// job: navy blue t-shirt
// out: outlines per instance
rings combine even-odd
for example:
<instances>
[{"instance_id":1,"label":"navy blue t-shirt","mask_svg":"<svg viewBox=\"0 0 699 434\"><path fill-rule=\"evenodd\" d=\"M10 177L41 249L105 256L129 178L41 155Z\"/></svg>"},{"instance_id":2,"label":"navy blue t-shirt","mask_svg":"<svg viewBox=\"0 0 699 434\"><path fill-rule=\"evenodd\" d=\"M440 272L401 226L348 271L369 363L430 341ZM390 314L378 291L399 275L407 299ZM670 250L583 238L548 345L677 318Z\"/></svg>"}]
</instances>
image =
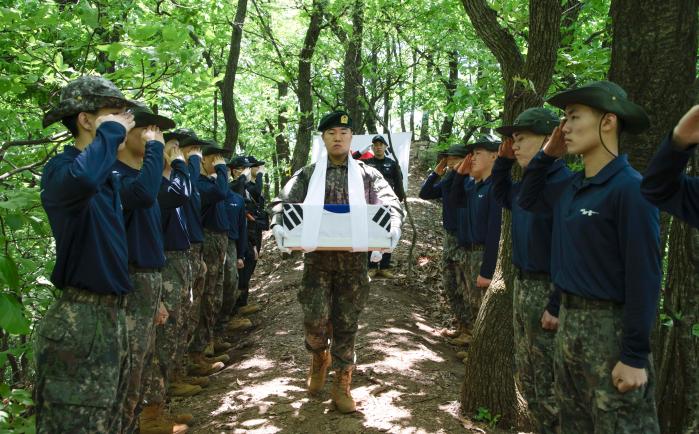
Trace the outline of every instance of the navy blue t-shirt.
<instances>
[{"instance_id":1,"label":"navy blue t-shirt","mask_svg":"<svg viewBox=\"0 0 699 434\"><path fill-rule=\"evenodd\" d=\"M228 235L229 240L237 242L236 243L237 254L238 258L243 258L245 255L247 247L247 225L245 203L243 197L229 189L227 193L226 202L226 209L228 217L229 226Z\"/></svg>"},{"instance_id":2,"label":"navy blue t-shirt","mask_svg":"<svg viewBox=\"0 0 699 434\"><path fill-rule=\"evenodd\" d=\"M453 234L456 234L457 228L457 224L456 209L449 206L448 199L452 184L452 180L454 176L454 171L450 170L442 178L434 172L429 175L421 187L419 194L420 198L425 200L436 199L442 199L442 219L444 229Z\"/></svg>"},{"instance_id":3,"label":"navy blue t-shirt","mask_svg":"<svg viewBox=\"0 0 699 434\"><path fill-rule=\"evenodd\" d=\"M198 187L198 182L200 175L201 165L201 158L197 155L190 155L188 159L188 166L189 176L192 188L189 201L183 205L183 209L188 230L189 240L192 243L202 243L204 238L203 231L201 203L201 196Z\"/></svg>"},{"instance_id":4,"label":"navy blue t-shirt","mask_svg":"<svg viewBox=\"0 0 699 434\"><path fill-rule=\"evenodd\" d=\"M227 168L225 164L219 164L215 166L216 176L215 178L202 175L199 176L197 184L201 196L202 218L204 228L217 232L227 232L229 228L225 199L229 190L227 182Z\"/></svg>"},{"instance_id":5,"label":"navy blue t-shirt","mask_svg":"<svg viewBox=\"0 0 699 434\"><path fill-rule=\"evenodd\" d=\"M95 140L82 152L74 146L66 146L63 152L52 158L44 168L41 180L41 200L56 242L56 263L51 276L52 283L58 288L63 289L69 286L100 294L127 294L133 289L128 272L128 252L120 194L120 179L112 171L119 145L124 141L126 132L124 127L116 122L103 122L97 130Z\"/></svg>"},{"instance_id":6,"label":"navy blue t-shirt","mask_svg":"<svg viewBox=\"0 0 699 434\"><path fill-rule=\"evenodd\" d=\"M188 171L185 163L180 160L174 160L171 164L171 173L169 179L162 176L158 201L161 211L162 229L165 251L187 251L190 247L190 242L188 237L186 217L184 211L184 207L190 199L192 189Z\"/></svg>"}]
</instances>

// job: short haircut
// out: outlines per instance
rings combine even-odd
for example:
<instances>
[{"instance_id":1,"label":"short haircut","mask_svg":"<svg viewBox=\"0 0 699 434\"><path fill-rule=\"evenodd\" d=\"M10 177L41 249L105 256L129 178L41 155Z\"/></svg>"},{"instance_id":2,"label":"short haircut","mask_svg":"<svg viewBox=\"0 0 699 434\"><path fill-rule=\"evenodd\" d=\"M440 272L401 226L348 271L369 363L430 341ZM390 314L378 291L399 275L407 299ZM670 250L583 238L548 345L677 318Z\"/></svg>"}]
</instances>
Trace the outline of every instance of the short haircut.
<instances>
[{"instance_id":1,"label":"short haircut","mask_svg":"<svg viewBox=\"0 0 699 434\"><path fill-rule=\"evenodd\" d=\"M69 130L73 138L77 138L79 134L79 130L77 122L78 117L81 112L75 114L67 116L61 119L61 121L65 127ZM85 113L96 114L98 110L92 111L84 111Z\"/></svg>"}]
</instances>

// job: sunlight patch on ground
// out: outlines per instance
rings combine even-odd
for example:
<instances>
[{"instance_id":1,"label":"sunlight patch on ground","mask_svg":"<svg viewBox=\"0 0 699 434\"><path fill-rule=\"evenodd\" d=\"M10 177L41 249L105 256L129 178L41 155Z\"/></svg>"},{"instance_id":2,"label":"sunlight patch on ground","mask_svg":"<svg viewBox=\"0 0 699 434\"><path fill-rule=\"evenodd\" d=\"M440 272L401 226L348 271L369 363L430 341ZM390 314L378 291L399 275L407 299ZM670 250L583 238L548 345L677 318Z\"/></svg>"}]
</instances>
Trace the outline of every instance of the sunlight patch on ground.
<instances>
[{"instance_id":1,"label":"sunlight patch on ground","mask_svg":"<svg viewBox=\"0 0 699 434\"><path fill-rule=\"evenodd\" d=\"M240 362L234 366L234 370L246 370L254 368L260 370L269 370L275 367L276 362L271 360L264 357L255 356Z\"/></svg>"},{"instance_id":2,"label":"sunlight patch on ground","mask_svg":"<svg viewBox=\"0 0 699 434\"><path fill-rule=\"evenodd\" d=\"M362 387L352 390L353 396L357 399L365 402L362 411L365 416L364 426L374 428L380 430L388 430L400 420L411 419L411 414L407 409L397 406L394 401L403 394L399 391L391 390L377 396L372 396L368 387Z\"/></svg>"},{"instance_id":3,"label":"sunlight patch on ground","mask_svg":"<svg viewBox=\"0 0 699 434\"><path fill-rule=\"evenodd\" d=\"M371 333L367 336L376 340L371 344L371 348L376 351L382 353L388 357L366 366L373 366L378 371L399 371L412 369L415 364L428 360L439 363L446 361L441 356L424 345L416 342L412 338L415 334L408 330L392 327Z\"/></svg>"},{"instance_id":4,"label":"sunlight patch on ground","mask_svg":"<svg viewBox=\"0 0 699 434\"><path fill-rule=\"evenodd\" d=\"M438 205L432 201L420 199L419 197L408 197L407 200L409 203L414 204L424 205L430 207L434 207L435 209Z\"/></svg>"}]
</instances>

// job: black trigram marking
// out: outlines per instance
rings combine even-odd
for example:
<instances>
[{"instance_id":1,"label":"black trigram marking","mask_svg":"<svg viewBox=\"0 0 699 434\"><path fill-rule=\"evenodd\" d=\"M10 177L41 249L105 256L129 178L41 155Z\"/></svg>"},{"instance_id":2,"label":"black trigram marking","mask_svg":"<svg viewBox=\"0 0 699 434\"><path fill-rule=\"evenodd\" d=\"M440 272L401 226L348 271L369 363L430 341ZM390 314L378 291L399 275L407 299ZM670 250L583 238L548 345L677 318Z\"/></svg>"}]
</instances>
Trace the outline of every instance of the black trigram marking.
<instances>
[{"instance_id":1,"label":"black trigram marking","mask_svg":"<svg viewBox=\"0 0 699 434\"><path fill-rule=\"evenodd\" d=\"M303 210L301 206L297 204L283 204L283 224L286 229L291 230L293 229L301 223L303 219Z\"/></svg>"},{"instance_id":2,"label":"black trigram marking","mask_svg":"<svg viewBox=\"0 0 699 434\"><path fill-rule=\"evenodd\" d=\"M376 223L383 228L386 232L390 232L390 213L386 207L381 207L376 213L372 219Z\"/></svg>"}]
</instances>

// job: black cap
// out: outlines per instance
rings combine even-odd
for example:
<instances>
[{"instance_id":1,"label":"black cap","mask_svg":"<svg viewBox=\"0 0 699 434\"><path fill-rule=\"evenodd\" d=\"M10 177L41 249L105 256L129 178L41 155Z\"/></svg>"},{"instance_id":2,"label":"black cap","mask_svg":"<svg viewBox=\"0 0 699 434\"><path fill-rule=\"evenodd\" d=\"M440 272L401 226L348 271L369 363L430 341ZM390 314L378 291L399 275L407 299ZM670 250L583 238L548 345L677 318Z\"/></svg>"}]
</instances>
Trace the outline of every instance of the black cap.
<instances>
[{"instance_id":1,"label":"black cap","mask_svg":"<svg viewBox=\"0 0 699 434\"><path fill-rule=\"evenodd\" d=\"M251 165L250 167L258 167L264 165L265 165L265 161L259 160L258 160L253 156L247 156L248 161L252 164Z\"/></svg>"},{"instance_id":2,"label":"black cap","mask_svg":"<svg viewBox=\"0 0 699 434\"><path fill-rule=\"evenodd\" d=\"M372 144L376 142L380 142L388 146L388 144L382 135L375 135L372 139Z\"/></svg>"},{"instance_id":3,"label":"black cap","mask_svg":"<svg viewBox=\"0 0 699 434\"><path fill-rule=\"evenodd\" d=\"M343 111L333 111L323 116L320 121L318 125L318 131L323 132L328 129L336 127L352 128L352 120L347 112Z\"/></svg>"},{"instance_id":4,"label":"black cap","mask_svg":"<svg viewBox=\"0 0 699 434\"><path fill-rule=\"evenodd\" d=\"M530 131L536 134L545 135L551 134L560 121L558 117L550 110L540 107L530 108L522 112L515 120L512 125L503 125L495 130L500 134L507 137L512 137L515 132L522 131Z\"/></svg>"},{"instance_id":5,"label":"black cap","mask_svg":"<svg viewBox=\"0 0 699 434\"><path fill-rule=\"evenodd\" d=\"M246 156L235 156L229 161L227 165L232 168L247 168L252 167L252 164Z\"/></svg>"},{"instance_id":6,"label":"black cap","mask_svg":"<svg viewBox=\"0 0 699 434\"><path fill-rule=\"evenodd\" d=\"M134 114L135 127L145 127L153 125L158 126L162 131L174 128L176 126L175 122L171 119L160 115L154 114L152 110L146 105L137 101L135 107L129 108L130 112Z\"/></svg>"},{"instance_id":7,"label":"black cap","mask_svg":"<svg viewBox=\"0 0 699 434\"><path fill-rule=\"evenodd\" d=\"M470 143L470 148L475 151L477 149L484 149L491 152L497 152L501 143L499 139L493 135L487 134L478 137L471 145Z\"/></svg>"},{"instance_id":8,"label":"black cap","mask_svg":"<svg viewBox=\"0 0 699 434\"><path fill-rule=\"evenodd\" d=\"M211 140L203 140L202 143L204 143L202 151L202 156L214 155L219 154L217 155L228 156L234 152L232 150L221 148L215 141Z\"/></svg>"},{"instance_id":9,"label":"black cap","mask_svg":"<svg viewBox=\"0 0 699 434\"><path fill-rule=\"evenodd\" d=\"M465 157L473 150L469 147L462 145L452 145L447 149L438 153L438 157L441 158L450 156Z\"/></svg>"}]
</instances>

